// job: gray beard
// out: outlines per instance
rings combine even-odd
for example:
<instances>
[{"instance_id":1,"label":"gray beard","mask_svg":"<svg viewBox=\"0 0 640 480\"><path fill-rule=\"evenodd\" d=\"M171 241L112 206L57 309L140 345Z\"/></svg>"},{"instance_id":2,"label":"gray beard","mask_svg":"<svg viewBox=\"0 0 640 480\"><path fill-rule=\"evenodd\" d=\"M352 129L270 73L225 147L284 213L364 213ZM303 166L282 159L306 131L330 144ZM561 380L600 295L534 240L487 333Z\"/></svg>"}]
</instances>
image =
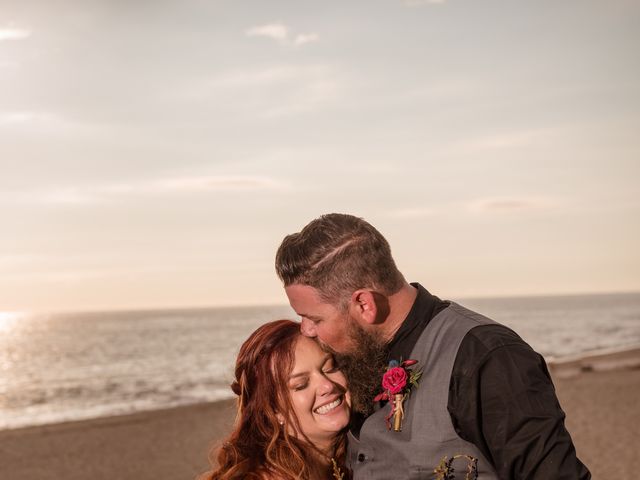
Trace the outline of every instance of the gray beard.
<instances>
[{"instance_id":1,"label":"gray beard","mask_svg":"<svg viewBox=\"0 0 640 480\"><path fill-rule=\"evenodd\" d=\"M381 383L383 374L387 369L388 347L387 342L368 332L350 319L350 326L347 333L352 341L352 351L345 353L333 352L339 367L347 377L349 390L351 394L352 406L355 411L367 416L374 412L374 397L383 390Z\"/></svg>"}]
</instances>

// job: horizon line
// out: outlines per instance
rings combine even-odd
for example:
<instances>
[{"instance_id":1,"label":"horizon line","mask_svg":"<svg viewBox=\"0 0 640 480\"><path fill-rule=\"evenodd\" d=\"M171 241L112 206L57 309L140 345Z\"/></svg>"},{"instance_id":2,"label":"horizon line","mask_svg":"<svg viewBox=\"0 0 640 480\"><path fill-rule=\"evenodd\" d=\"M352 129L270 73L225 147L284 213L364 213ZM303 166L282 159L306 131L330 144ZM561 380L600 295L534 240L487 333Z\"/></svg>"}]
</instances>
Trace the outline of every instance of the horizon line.
<instances>
[{"instance_id":1,"label":"horizon line","mask_svg":"<svg viewBox=\"0 0 640 480\"><path fill-rule=\"evenodd\" d=\"M20 310L0 310L0 315L25 316L58 315L67 315L109 313L119 314L130 313L157 312L161 311L165 312L193 310L259 308L290 307L287 303L276 303L234 304L185 305L121 307L109 308L75 308ZM590 291L580 292L516 294L507 294L497 295L493 294L472 296L461 295L463 296L453 295L448 298L452 299L469 301L478 300L496 300L519 299L552 298L621 295L629 295L640 294L640 290L616 290L614 291Z\"/></svg>"}]
</instances>

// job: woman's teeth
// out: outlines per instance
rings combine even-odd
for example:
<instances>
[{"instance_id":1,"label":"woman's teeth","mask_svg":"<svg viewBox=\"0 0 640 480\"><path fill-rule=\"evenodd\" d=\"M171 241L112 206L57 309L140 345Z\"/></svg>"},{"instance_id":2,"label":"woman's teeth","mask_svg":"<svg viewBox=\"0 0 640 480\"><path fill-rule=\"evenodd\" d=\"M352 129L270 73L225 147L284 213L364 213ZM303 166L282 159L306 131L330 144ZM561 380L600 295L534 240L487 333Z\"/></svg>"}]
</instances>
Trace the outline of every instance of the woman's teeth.
<instances>
[{"instance_id":1,"label":"woman's teeth","mask_svg":"<svg viewBox=\"0 0 640 480\"><path fill-rule=\"evenodd\" d=\"M339 406L342 402L342 397L339 397L339 398L332 402L328 404L322 406L315 409L315 413L322 415L329 413L330 411Z\"/></svg>"}]
</instances>

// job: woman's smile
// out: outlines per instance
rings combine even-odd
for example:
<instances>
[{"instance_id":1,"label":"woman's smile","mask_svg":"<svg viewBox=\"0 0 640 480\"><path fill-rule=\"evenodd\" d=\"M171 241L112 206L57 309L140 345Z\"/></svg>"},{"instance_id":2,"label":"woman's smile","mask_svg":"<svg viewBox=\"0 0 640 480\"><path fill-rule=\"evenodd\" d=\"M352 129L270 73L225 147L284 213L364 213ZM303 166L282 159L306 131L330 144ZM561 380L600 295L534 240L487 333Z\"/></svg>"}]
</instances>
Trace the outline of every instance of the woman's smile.
<instances>
[{"instance_id":1,"label":"woman's smile","mask_svg":"<svg viewBox=\"0 0 640 480\"><path fill-rule=\"evenodd\" d=\"M320 406L314 409L315 414L324 415L331 413L334 409L342 404L343 400L343 396L342 395L335 400Z\"/></svg>"}]
</instances>

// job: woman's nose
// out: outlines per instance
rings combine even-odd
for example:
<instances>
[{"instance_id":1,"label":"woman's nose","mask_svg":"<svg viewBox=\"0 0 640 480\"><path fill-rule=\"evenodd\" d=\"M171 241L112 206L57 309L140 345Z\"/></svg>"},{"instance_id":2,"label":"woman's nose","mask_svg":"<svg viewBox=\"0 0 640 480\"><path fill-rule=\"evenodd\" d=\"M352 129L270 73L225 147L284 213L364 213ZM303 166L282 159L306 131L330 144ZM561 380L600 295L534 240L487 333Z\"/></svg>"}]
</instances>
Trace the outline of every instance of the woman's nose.
<instances>
[{"instance_id":1,"label":"woman's nose","mask_svg":"<svg viewBox=\"0 0 640 480\"><path fill-rule=\"evenodd\" d=\"M323 374L320 378L320 383L318 386L317 393L322 396L327 395L333 393L333 392L335 388L335 384L325 376Z\"/></svg>"}]
</instances>

